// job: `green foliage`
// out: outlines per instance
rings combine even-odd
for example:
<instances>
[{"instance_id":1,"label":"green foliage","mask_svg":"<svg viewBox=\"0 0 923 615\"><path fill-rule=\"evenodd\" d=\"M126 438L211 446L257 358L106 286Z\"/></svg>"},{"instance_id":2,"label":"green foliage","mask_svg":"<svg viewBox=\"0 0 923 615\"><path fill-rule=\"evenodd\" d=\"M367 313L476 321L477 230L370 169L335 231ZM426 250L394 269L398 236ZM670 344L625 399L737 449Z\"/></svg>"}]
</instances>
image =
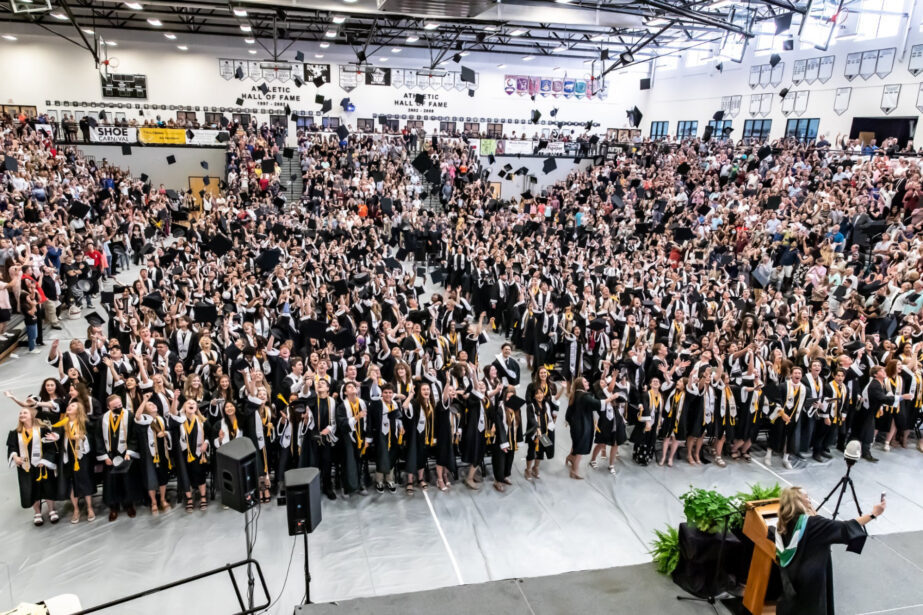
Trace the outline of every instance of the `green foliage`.
<instances>
[{"instance_id":1,"label":"green foliage","mask_svg":"<svg viewBox=\"0 0 923 615\"><path fill-rule=\"evenodd\" d=\"M684 512L687 522L703 532L710 533L716 533L722 530L724 526L724 516L739 510L740 504L736 497L727 497L715 491L706 490L694 487L679 497L684 505ZM740 527L742 523L740 516L735 514L728 519L728 529L735 529Z\"/></svg>"},{"instance_id":2,"label":"green foliage","mask_svg":"<svg viewBox=\"0 0 923 615\"><path fill-rule=\"evenodd\" d=\"M735 497L742 503L763 500L779 498L781 494L781 487L777 482L770 487L766 487L757 483L750 485L750 491L737 493Z\"/></svg>"},{"instance_id":3,"label":"green foliage","mask_svg":"<svg viewBox=\"0 0 923 615\"><path fill-rule=\"evenodd\" d=\"M659 530L655 530L655 539L651 544L651 549L649 552L652 556L658 572L665 575L670 575L675 569L678 564L680 553L678 532L676 528L668 526L664 531Z\"/></svg>"}]
</instances>

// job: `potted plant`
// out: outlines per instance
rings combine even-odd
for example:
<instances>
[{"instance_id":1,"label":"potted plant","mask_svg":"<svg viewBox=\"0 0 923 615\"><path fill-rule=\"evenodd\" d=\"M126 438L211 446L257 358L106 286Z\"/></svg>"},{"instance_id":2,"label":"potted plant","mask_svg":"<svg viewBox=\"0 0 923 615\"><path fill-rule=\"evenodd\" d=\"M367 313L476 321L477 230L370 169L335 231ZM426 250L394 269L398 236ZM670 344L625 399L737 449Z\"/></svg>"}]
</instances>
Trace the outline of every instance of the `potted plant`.
<instances>
[{"instance_id":1,"label":"potted plant","mask_svg":"<svg viewBox=\"0 0 923 615\"><path fill-rule=\"evenodd\" d=\"M655 530L655 539L651 544L651 549L649 552L653 557L654 562L658 572L665 575L671 575L677 566L680 557L679 540L679 535L677 529L668 525L664 530Z\"/></svg>"}]
</instances>

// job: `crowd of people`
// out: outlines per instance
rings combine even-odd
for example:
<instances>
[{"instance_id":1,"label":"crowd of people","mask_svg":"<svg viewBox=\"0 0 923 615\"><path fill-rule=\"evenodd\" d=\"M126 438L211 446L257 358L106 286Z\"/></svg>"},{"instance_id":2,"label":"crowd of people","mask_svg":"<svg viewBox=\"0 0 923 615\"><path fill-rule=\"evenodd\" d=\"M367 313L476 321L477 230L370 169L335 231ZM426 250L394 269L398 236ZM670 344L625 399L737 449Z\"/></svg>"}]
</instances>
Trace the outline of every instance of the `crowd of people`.
<instances>
[{"instance_id":1,"label":"crowd of people","mask_svg":"<svg viewBox=\"0 0 923 615\"><path fill-rule=\"evenodd\" d=\"M46 357L52 371L36 393L22 399L7 394L20 412L7 446L19 479L21 502L38 525L59 520L57 502L70 499L72 523L95 519L93 498L99 487L111 521L143 504L155 515L174 507L207 510L216 450L236 438L250 438L258 452L261 501L284 489L283 472L292 467L319 467L326 497L453 487L507 489L516 458L526 457L525 481L541 480L543 462L562 456L574 480L601 463L615 474L620 446L630 441L633 463L673 466L681 445L688 464L749 462L759 440L763 463L791 467L792 456L824 461L848 439L860 439L865 460L875 462L873 451L920 446L923 261L919 199L921 169L916 159L847 155L789 141L768 144L689 140L679 144L641 143L543 190L505 203L492 198L487 181L500 167L473 160L464 141L425 141L423 154L410 153L401 137L300 133L296 140L303 171L303 198L288 203L277 174L261 163L287 155L282 132L265 126L230 124L226 176L217 199L192 216L164 189L55 143L44 132L4 126L3 149L0 319L20 311L33 324L29 345L39 345L42 325L58 326L58 314L86 316L86 336L52 341ZM556 452L556 430L569 429L571 448ZM445 197L441 211L421 205L434 190ZM483 350L490 340L503 342L496 356ZM175 482L177 498L169 502L167 487Z\"/></svg>"}]
</instances>

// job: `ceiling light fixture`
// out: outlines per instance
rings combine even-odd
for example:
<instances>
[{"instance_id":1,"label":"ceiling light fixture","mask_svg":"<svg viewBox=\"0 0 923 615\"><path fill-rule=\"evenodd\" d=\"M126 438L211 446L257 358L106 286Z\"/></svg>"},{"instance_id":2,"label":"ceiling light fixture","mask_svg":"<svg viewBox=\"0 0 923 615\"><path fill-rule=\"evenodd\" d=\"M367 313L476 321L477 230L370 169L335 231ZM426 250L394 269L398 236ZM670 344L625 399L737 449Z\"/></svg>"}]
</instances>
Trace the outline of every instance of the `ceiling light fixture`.
<instances>
[{"instance_id":1,"label":"ceiling light fixture","mask_svg":"<svg viewBox=\"0 0 923 615\"><path fill-rule=\"evenodd\" d=\"M626 51L620 54L620 58L623 64L631 64L634 60L634 56L630 50L626 50Z\"/></svg>"},{"instance_id":2,"label":"ceiling light fixture","mask_svg":"<svg viewBox=\"0 0 923 615\"><path fill-rule=\"evenodd\" d=\"M49 15L55 19L63 21L68 20L68 18L66 14L59 12L53 12Z\"/></svg>"},{"instance_id":3,"label":"ceiling light fixture","mask_svg":"<svg viewBox=\"0 0 923 615\"><path fill-rule=\"evenodd\" d=\"M561 53L565 51L567 51L568 48L564 45L560 45L552 50L553 53Z\"/></svg>"},{"instance_id":4,"label":"ceiling light fixture","mask_svg":"<svg viewBox=\"0 0 923 615\"><path fill-rule=\"evenodd\" d=\"M494 32L500 29L496 26L492 25L488 25L484 27L484 31Z\"/></svg>"},{"instance_id":5,"label":"ceiling light fixture","mask_svg":"<svg viewBox=\"0 0 923 615\"><path fill-rule=\"evenodd\" d=\"M517 37L522 35L526 33L526 30L517 28L513 30L509 33L511 37L512 36Z\"/></svg>"},{"instance_id":6,"label":"ceiling light fixture","mask_svg":"<svg viewBox=\"0 0 923 615\"><path fill-rule=\"evenodd\" d=\"M401 53L402 49L397 47L391 49L391 52L397 54L397 53Z\"/></svg>"},{"instance_id":7,"label":"ceiling light fixture","mask_svg":"<svg viewBox=\"0 0 923 615\"><path fill-rule=\"evenodd\" d=\"M359 0L343 0L345 4L346 3L349 4L353 4L357 2Z\"/></svg>"},{"instance_id":8,"label":"ceiling light fixture","mask_svg":"<svg viewBox=\"0 0 923 615\"><path fill-rule=\"evenodd\" d=\"M89 28L81 28L82 32L86 33L84 34L92 35L94 34L94 30Z\"/></svg>"},{"instance_id":9,"label":"ceiling light fixture","mask_svg":"<svg viewBox=\"0 0 923 615\"><path fill-rule=\"evenodd\" d=\"M125 6L130 9L132 10L139 11L143 9L143 8L142 4L135 2L125 2Z\"/></svg>"},{"instance_id":10,"label":"ceiling light fixture","mask_svg":"<svg viewBox=\"0 0 923 615\"><path fill-rule=\"evenodd\" d=\"M467 56L471 53L468 51L462 51L457 54L463 57Z\"/></svg>"},{"instance_id":11,"label":"ceiling light fixture","mask_svg":"<svg viewBox=\"0 0 923 615\"><path fill-rule=\"evenodd\" d=\"M110 41L103 41L105 45L114 47L118 46L118 43L115 41Z\"/></svg>"},{"instance_id":12,"label":"ceiling light fixture","mask_svg":"<svg viewBox=\"0 0 923 615\"><path fill-rule=\"evenodd\" d=\"M320 48L325 49L330 47L330 43L328 42L321 42L319 45Z\"/></svg>"},{"instance_id":13,"label":"ceiling light fixture","mask_svg":"<svg viewBox=\"0 0 923 615\"><path fill-rule=\"evenodd\" d=\"M439 28L441 24L434 22L430 22L426 24L425 23L424 28L425 30L429 30L431 31Z\"/></svg>"},{"instance_id":14,"label":"ceiling light fixture","mask_svg":"<svg viewBox=\"0 0 923 615\"><path fill-rule=\"evenodd\" d=\"M244 32L250 32L252 31L252 27L248 24L241 24L240 26L240 30Z\"/></svg>"},{"instance_id":15,"label":"ceiling light fixture","mask_svg":"<svg viewBox=\"0 0 923 615\"><path fill-rule=\"evenodd\" d=\"M246 9L242 8L234 8L233 10L233 14L237 17L244 18L242 17L247 17L248 13Z\"/></svg>"},{"instance_id":16,"label":"ceiling light fixture","mask_svg":"<svg viewBox=\"0 0 923 615\"><path fill-rule=\"evenodd\" d=\"M411 35L407 37L406 42L409 43L414 43L418 41L419 41L419 37Z\"/></svg>"},{"instance_id":17,"label":"ceiling light fixture","mask_svg":"<svg viewBox=\"0 0 923 615\"><path fill-rule=\"evenodd\" d=\"M330 38L334 38L337 36L337 32L334 30L327 30L325 33L325 37Z\"/></svg>"},{"instance_id":18,"label":"ceiling light fixture","mask_svg":"<svg viewBox=\"0 0 923 615\"><path fill-rule=\"evenodd\" d=\"M320 59L324 57L324 54L318 53L314 54L314 56L315 58Z\"/></svg>"},{"instance_id":19,"label":"ceiling light fixture","mask_svg":"<svg viewBox=\"0 0 923 615\"><path fill-rule=\"evenodd\" d=\"M506 65L504 64L498 64L497 67L498 69L502 69L506 68Z\"/></svg>"},{"instance_id":20,"label":"ceiling light fixture","mask_svg":"<svg viewBox=\"0 0 923 615\"><path fill-rule=\"evenodd\" d=\"M251 45L255 43L255 39L253 38L249 38L249 37L244 39L245 44Z\"/></svg>"},{"instance_id":21,"label":"ceiling light fixture","mask_svg":"<svg viewBox=\"0 0 923 615\"><path fill-rule=\"evenodd\" d=\"M527 62L534 60L534 56L530 55L522 58L522 61Z\"/></svg>"},{"instance_id":22,"label":"ceiling light fixture","mask_svg":"<svg viewBox=\"0 0 923 615\"><path fill-rule=\"evenodd\" d=\"M175 34L169 32L165 32L164 35L168 40L174 40L177 38Z\"/></svg>"},{"instance_id":23,"label":"ceiling light fixture","mask_svg":"<svg viewBox=\"0 0 923 615\"><path fill-rule=\"evenodd\" d=\"M254 55L257 53L257 50L253 49L249 49L248 52L249 54Z\"/></svg>"},{"instance_id":24,"label":"ceiling light fixture","mask_svg":"<svg viewBox=\"0 0 923 615\"><path fill-rule=\"evenodd\" d=\"M380 62L387 62L389 58L387 57L379 57L378 60Z\"/></svg>"},{"instance_id":25,"label":"ceiling light fixture","mask_svg":"<svg viewBox=\"0 0 923 615\"><path fill-rule=\"evenodd\" d=\"M151 18L146 21L152 26L156 27L160 27L163 25L161 21L159 19Z\"/></svg>"},{"instance_id":26,"label":"ceiling light fixture","mask_svg":"<svg viewBox=\"0 0 923 615\"><path fill-rule=\"evenodd\" d=\"M186 51L188 50L188 46L184 45L179 45L178 44L177 49L181 51Z\"/></svg>"},{"instance_id":27,"label":"ceiling light fixture","mask_svg":"<svg viewBox=\"0 0 923 615\"><path fill-rule=\"evenodd\" d=\"M2 35L2 38L9 41L14 41L18 40L17 37L9 34L6 34Z\"/></svg>"},{"instance_id":28,"label":"ceiling light fixture","mask_svg":"<svg viewBox=\"0 0 923 615\"><path fill-rule=\"evenodd\" d=\"M334 16L331 21L335 24L342 24L346 21L346 17L345 16L341 16L337 15L339 16Z\"/></svg>"}]
</instances>

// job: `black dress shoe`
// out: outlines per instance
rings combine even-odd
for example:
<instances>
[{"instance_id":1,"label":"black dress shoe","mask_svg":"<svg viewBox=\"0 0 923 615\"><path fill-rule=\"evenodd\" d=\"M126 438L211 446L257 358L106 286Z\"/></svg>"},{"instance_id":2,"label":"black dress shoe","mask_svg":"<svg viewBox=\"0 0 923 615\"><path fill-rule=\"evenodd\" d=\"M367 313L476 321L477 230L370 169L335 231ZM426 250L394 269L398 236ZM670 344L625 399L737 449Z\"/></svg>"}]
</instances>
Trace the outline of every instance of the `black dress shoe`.
<instances>
[{"instance_id":1,"label":"black dress shoe","mask_svg":"<svg viewBox=\"0 0 923 615\"><path fill-rule=\"evenodd\" d=\"M336 500L337 498L336 494L331 490L324 493L329 500Z\"/></svg>"},{"instance_id":2,"label":"black dress shoe","mask_svg":"<svg viewBox=\"0 0 923 615\"><path fill-rule=\"evenodd\" d=\"M816 462L823 463L825 460L823 456L819 453L815 453L812 457Z\"/></svg>"},{"instance_id":3,"label":"black dress shoe","mask_svg":"<svg viewBox=\"0 0 923 615\"><path fill-rule=\"evenodd\" d=\"M804 460L805 458L803 454L799 452L794 454L794 457L801 460Z\"/></svg>"},{"instance_id":4,"label":"black dress shoe","mask_svg":"<svg viewBox=\"0 0 923 615\"><path fill-rule=\"evenodd\" d=\"M862 459L873 463L877 463L879 460L871 455L872 454L869 453L862 455Z\"/></svg>"},{"instance_id":5,"label":"black dress shoe","mask_svg":"<svg viewBox=\"0 0 923 615\"><path fill-rule=\"evenodd\" d=\"M822 457L824 457L826 459L832 459L833 457L833 455L829 452L825 450L820 453Z\"/></svg>"}]
</instances>

